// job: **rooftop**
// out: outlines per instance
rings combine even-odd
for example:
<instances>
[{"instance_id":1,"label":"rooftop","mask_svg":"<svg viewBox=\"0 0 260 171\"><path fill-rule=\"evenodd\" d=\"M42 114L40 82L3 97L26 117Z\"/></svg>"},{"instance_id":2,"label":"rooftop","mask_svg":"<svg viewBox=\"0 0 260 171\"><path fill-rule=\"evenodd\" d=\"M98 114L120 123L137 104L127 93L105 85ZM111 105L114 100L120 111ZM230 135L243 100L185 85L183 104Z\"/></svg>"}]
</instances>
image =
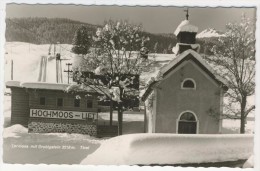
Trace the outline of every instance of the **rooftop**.
<instances>
[{"instance_id":1,"label":"rooftop","mask_svg":"<svg viewBox=\"0 0 260 171\"><path fill-rule=\"evenodd\" d=\"M107 94L108 96L109 92L110 91L103 87L99 87L91 85L83 85L85 86L74 84L68 84L58 83L40 82L29 82L11 81L7 81L6 83L6 87L9 88L16 87L21 88L36 89L53 90L57 90L71 92L75 91L78 92L92 93Z\"/></svg>"},{"instance_id":2,"label":"rooftop","mask_svg":"<svg viewBox=\"0 0 260 171\"><path fill-rule=\"evenodd\" d=\"M189 20L183 20L176 29L174 33L176 36L181 32L188 32L197 33L198 31L198 27L195 26L190 24Z\"/></svg>"}]
</instances>

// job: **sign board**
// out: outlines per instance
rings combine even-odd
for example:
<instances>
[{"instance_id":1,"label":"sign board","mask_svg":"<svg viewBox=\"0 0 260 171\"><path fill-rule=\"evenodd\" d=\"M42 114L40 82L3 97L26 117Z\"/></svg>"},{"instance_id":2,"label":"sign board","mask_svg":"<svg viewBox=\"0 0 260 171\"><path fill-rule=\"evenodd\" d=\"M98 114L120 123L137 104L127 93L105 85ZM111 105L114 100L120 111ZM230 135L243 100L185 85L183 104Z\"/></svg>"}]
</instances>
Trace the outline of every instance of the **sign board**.
<instances>
[{"instance_id":1,"label":"sign board","mask_svg":"<svg viewBox=\"0 0 260 171\"><path fill-rule=\"evenodd\" d=\"M88 112L70 111L54 110L36 109L30 109L30 117L43 118L63 119L67 119L82 120L86 120L90 119L93 120L97 119L97 113L92 112Z\"/></svg>"}]
</instances>

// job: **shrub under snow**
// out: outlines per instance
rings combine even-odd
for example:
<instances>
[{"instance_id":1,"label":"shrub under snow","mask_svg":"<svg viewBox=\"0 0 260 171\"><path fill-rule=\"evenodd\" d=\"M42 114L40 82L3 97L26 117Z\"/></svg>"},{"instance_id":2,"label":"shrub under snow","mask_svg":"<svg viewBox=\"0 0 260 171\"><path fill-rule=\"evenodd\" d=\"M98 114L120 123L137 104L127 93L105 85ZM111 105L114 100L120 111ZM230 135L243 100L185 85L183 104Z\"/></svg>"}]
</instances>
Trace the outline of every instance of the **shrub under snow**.
<instances>
[{"instance_id":1,"label":"shrub under snow","mask_svg":"<svg viewBox=\"0 0 260 171\"><path fill-rule=\"evenodd\" d=\"M105 141L98 150L84 159L80 164L105 165L120 165L151 164L174 164L197 163L217 162L232 161L249 158L253 152L253 135L237 135L233 134L225 135L208 135L204 134L196 135L172 134L130 134L116 137Z\"/></svg>"}]
</instances>

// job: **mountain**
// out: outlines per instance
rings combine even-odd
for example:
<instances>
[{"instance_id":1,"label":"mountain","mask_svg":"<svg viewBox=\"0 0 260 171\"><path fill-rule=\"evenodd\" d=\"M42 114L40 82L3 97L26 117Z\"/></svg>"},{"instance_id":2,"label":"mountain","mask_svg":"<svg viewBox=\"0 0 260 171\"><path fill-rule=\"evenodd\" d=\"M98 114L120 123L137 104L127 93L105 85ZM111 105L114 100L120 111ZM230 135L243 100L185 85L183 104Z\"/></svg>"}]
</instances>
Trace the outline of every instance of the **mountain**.
<instances>
[{"instance_id":1,"label":"mountain","mask_svg":"<svg viewBox=\"0 0 260 171\"><path fill-rule=\"evenodd\" d=\"M80 25L83 25L89 30L90 34L95 34L97 28L101 26L62 18L39 18L35 17L31 18L6 18L6 42L24 42L36 44L48 44L60 42L62 44L72 44L72 42L75 32ZM156 49L156 53L172 53L171 51L172 47L176 44L176 37L172 34L154 34L147 32L143 32L142 35L147 36L151 39L150 40L147 45L147 47L151 52L155 52L155 45L157 42Z\"/></svg>"},{"instance_id":2,"label":"mountain","mask_svg":"<svg viewBox=\"0 0 260 171\"><path fill-rule=\"evenodd\" d=\"M29 18L7 18L6 21L6 34L5 32L7 42L23 42L35 44L50 44L58 42L62 44L72 44L72 42L75 32L80 25L84 25L88 30L90 34L95 34L97 28L101 26L63 18L43 18L31 17ZM146 45L151 53L164 53L171 54L173 46L175 46L177 42L176 36L172 33L168 34L164 33L159 34L155 34L144 31L141 36L149 37L150 41ZM210 28L203 31L197 35L197 41L201 46L201 50L200 52L208 54L212 44L213 46L217 38L224 34L212 28Z\"/></svg>"},{"instance_id":3,"label":"mountain","mask_svg":"<svg viewBox=\"0 0 260 171\"><path fill-rule=\"evenodd\" d=\"M94 32L99 26L72 20L60 18L6 18L6 42L12 42L16 41L37 44L46 44L55 43L59 42L63 44L71 44L75 32L80 25L84 25L90 32Z\"/></svg>"},{"instance_id":4,"label":"mountain","mask_svg":"<svg viewBox=\"0 0 260 171\"><path fill-rule=\"evenodd\" d=\"M215 38L224 36L225 35L221 32L216 30L217 29L212 28L208 28L204 30L198 34L197 34L196 38L200 39L203 38L208 38L215 37Z\"/></svg>"},{"instance_id":5,"label":"mountain","mask_svg":"<svg viewBox=\"0 0 260 171\"><path fill-rule=\"evenodd\" d=\"M224 33L213 28L208 28L197 34L196 39L197 37L197 43L200 44L200 53L202 53L206 55L213 55L212 50L211 52L212 47L218 43L218 38L221 37L225 36Z\"/></svg>"}]
</instances>

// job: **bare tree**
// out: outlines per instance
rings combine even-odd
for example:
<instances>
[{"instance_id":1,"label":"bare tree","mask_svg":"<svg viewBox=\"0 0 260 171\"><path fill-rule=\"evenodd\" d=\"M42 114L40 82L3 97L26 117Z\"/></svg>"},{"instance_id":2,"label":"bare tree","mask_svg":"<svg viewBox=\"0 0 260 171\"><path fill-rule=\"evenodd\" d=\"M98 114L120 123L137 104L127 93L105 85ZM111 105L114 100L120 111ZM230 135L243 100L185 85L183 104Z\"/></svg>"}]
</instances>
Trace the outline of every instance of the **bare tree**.
<instances>
[{"instance_id":1,"label":"bare tree","mask_svg":"<svg viewBox=\"0 0 260 171\"><path fill-rule=\"evenodd\" d=\"M240 129L240 133L245 133L245 127L246 119L248 115L255 107L255 105L249 106L247 102L249 96L253 95L255 91L255 37L254 35L255 31L255 27L251 20L242 15L240 23L230 23L226 25L227 31L223 37L220 37L217 44L213 46L212 51L214 54L213 56L207 57L210 63L214 64L216 70L222 77L226 79L229 87L229 91L227 93L228 102L225 106L225 113L228 116L232 115L236 118L241 120Z\"/></svg>"},{"instance_id":2,"label":"bare tree","mask_svg":"<svg viewBox=\"0 0 260 171\"><path fill-rule=\"evenodd\" d=\"M157 41L154 45L153 51L155 52L153 53L157 53L158 51L158 43Z\"/></svg>"}]
</instances>

